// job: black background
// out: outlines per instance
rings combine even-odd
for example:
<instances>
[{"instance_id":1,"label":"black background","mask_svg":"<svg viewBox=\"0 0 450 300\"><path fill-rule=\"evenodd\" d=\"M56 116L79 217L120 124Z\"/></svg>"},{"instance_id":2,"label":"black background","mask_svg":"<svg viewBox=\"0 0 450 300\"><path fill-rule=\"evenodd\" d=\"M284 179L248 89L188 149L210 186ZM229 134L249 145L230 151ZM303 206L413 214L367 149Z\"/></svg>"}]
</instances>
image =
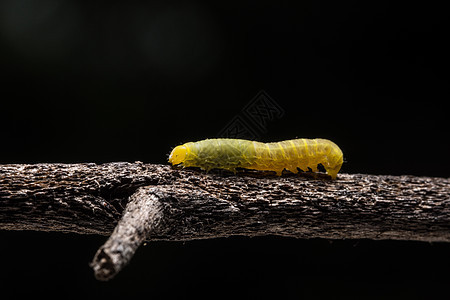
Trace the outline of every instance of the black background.
<instances>
[{"instance_id":1,"label":"black background","mask_svg":"<svg viewBox=\"0 0 450 300\"><path fill-rule=\"evenodd\" d=\"M449 70L445 67L447 32L444 28L446 10L430 2L358 1L307 1L199 2L149 1L145 2L4 0L0 1L1 129L0 163L140 161L165 164L170 148L181 143L214 137L247 105L260 90L264 90L285 111L284 115L269 122L258 138L262 141L275 141L300 137L320 137L332 139L343 149L346 160L342 172L448 177L449 155L447 106ZM106 237L36 232L0 232L1 247L0 286L3 293L50 295L66 290L71 295L81 296L96 295L152 297L158 295L185 297L201 295L245 296L252 298L280 295L284 298L389 298L428 299L449 290L450 245L442 243L352 240L340 241L283 239L275 237L253 238L235 238L179 243L155 242L141 248L129 266L110 283L96 282L87 264Z\"/></svg>"}]
</instances>

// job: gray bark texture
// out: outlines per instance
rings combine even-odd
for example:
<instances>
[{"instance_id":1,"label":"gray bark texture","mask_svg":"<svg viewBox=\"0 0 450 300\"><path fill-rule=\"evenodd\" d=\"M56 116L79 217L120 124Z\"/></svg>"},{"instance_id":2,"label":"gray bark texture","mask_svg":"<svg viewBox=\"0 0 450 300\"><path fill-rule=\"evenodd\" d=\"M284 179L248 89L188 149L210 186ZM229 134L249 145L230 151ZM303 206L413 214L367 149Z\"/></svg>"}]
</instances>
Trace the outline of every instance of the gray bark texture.
<instances>
[{"instance_id":1,"label":"gray bark texture","mask_svg":"<svg viewBox=\"0 0 450 300\"><path fill-rule=\"evenodd\" d=\"M27 164L0 165L0 230L35 230L111 235L108 240L98 251L91 264L98 279L109 280L127 264L140 244L146 240L191 240L242 235L247 236L276 235L300 238L353 239L385 239L450 242L450 179L408 176L380 176L360 174L339 174L337 180L330 180L326 175L306 173L299 175L288 174L278 177L268 173L246 171L235 174L224 172L200 172L196 170L176 169L166 165L134 163L81 164Z\"/></svg>"}]
</instances>

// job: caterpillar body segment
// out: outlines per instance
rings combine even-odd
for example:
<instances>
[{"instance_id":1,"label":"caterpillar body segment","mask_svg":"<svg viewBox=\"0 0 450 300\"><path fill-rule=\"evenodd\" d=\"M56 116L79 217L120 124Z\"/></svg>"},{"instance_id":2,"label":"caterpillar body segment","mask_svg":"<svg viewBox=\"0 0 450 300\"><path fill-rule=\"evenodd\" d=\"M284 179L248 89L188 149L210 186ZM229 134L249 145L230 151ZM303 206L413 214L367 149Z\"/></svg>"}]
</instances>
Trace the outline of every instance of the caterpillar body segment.
<instances>
[{"instance_id":1,"label":"caterpillar body segment","mask_svg":"<svg viewBox=\"0 0 450 300\"><path fill-rule=\"evenodd\" d=\"M334 179L342 166L343 160L343 154L339 147L334 143L325 139L297 139L271 143L264 143L239 139L209 139L196 142L191 142L175 147L172 151L169 157L169 162L175 165L180 164L184 167L199 167L207 171L215 168L224 169L235 172L237 168L243 168L266 171L275 171L277 175L281 175L284 168L293 173L298 173L298 168L305 171L309 168L314 172L318 171L317 165L321 163L329 175Z\"/></svg>"}]
</instances>

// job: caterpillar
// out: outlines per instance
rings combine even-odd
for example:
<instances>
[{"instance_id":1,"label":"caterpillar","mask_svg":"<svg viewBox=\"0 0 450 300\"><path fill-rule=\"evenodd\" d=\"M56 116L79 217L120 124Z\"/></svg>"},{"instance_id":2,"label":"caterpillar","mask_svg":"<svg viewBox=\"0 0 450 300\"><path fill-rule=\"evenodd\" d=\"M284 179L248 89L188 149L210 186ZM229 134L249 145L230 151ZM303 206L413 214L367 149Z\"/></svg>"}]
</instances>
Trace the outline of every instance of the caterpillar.
<instances>
[{"instance_id":1,"label":"caterpillar","mask_svg":"<svg viewBox=\"0 0 450 300\"><path fill-rule=\"evenodd\" d=\"M310 169L314 172L318 172L318 165L321 164L325 169L328 175L335 179L343 163L343 154L340 148L334 143L326 139L296 139L279 142L269 143L264 143L239 139L208 139L196 142L190 142L175 147L169 156L169 163L176 165L180 164L184 167L199 167L204 170L208 171L216 168L236 172L236 168L242 168L266 171L275 171L279 177L284 169L297 174L298 168L304 171Z\"/></svg>"}]
</instances>

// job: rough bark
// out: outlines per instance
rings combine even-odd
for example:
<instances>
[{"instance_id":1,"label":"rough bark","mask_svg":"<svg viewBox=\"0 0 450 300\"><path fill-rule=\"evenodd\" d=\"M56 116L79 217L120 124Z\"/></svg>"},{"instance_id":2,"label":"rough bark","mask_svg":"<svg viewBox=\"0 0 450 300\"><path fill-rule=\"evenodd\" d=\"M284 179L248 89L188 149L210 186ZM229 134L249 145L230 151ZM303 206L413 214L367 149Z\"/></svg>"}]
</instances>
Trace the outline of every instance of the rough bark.
<instances>
[{"instance_id":1,"label":"rough bark","mask_svg":"<svg viewBox=\"0 0 450 300\"><path fill-rule=\"evenodd\" d=\"M111 278L121 270L131 259L141 243L160 227L160 224L163 219L162 204L157 196L144 190L140 190L132 195L121 220L108 240L97 252L91 265L94 270L95 276L100 280L107 280Z\"/></svg>"},{"instance_id":2,"label":"rough bark","mask_svg":"<svg viewBox=\"0 0 450 300\"><path fill-rule=\"evenodd\" d=\"M135 250L143 240L188 240L243 235L247 236L276 235L304 238L322 237L332 239L355 238L411 240L426 241L450 241L450 179L408 176L381 176L358 174L340 174L337 180L328 180L325 175L312 177L307 173L302 176L287 175L280 178L266 173L247 172L236 175L222 172L206 174L195 170L178 170L165 165L137 163L74 164L0 165L0 230L39 230L102 234L109 234L114 230L107 243L99 249L92 263L97 278L107 280L116 274L131 258Z\"/></svg>"}]
</instances>

